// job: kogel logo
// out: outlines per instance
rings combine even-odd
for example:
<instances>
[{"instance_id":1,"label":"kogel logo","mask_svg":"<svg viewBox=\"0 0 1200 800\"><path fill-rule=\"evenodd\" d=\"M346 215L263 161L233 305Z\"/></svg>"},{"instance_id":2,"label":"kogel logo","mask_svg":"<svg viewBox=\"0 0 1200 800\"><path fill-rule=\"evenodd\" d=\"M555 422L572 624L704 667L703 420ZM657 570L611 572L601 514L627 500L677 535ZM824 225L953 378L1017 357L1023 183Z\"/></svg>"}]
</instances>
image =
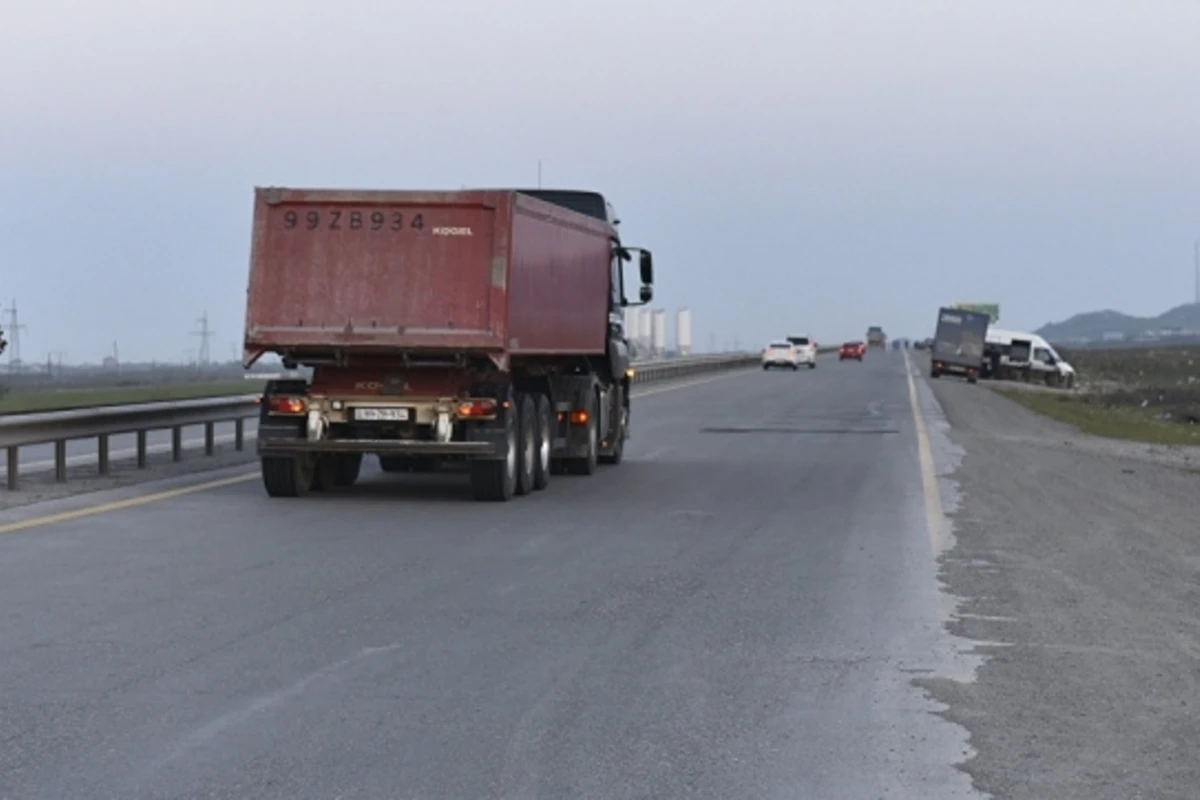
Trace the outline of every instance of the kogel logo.
<instances>
[{"instance_id":1,"label":"kogel logo","mask_svg":"<svg viewBox=\"0 0 1200 800\"><path fill-rule=\"evenodd\" d=\"M470 227L436 227L432 229L433 235L446 236L474 236Z\"/></svg>"}]
</instances>

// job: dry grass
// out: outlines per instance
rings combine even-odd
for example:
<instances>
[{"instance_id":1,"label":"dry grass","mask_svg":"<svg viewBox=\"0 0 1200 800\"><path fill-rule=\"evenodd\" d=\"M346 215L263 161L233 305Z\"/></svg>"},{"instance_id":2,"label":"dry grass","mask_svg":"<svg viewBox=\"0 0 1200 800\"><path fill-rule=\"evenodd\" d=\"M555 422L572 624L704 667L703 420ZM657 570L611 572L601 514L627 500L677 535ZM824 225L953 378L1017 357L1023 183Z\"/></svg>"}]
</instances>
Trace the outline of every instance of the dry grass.
<instances>
[{"instance_id":1,"label":"dry grass","mask_svg":"<svg viewBox=\"0 0 1200 800\"><path fill-rule=\"evenodd\" d=\"M1076 369L1079 382L1078 392L1029 392L997 387L997 391L1027 407L1092 434L1113 438L1163 444L1200 445L1200 347L1192 346L1069 351L1061 353Z\"/></svg>"}]
</instances>

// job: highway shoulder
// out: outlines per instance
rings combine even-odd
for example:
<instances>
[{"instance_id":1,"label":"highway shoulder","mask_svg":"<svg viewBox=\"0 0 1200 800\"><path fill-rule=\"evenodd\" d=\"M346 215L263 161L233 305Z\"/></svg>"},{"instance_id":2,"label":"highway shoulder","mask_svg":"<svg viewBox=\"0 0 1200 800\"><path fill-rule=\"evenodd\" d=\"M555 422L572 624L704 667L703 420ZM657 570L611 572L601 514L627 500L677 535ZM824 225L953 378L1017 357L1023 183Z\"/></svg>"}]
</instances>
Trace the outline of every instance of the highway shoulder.
<instances>
[{"instance_id":1,"label":"highway shoulder","mask_svg":"<svg viewBox=\"0 0 1200 800\"><path fill-rule=\"evenodd\" d=\"M938 679L923 681L935 698L950 705L945 715L968 729L977 754L962 765L979 789L997 796L1070 798L1191 797L1200 778L1200 762L1193 756L1200 729L1192 699L1200 695L1195 659L1200 650L1200 622L1195 615L1195 573L1200 557L1194 510L1198 476L1141 446L1088 437L977 386L946 380L927 383L949 422L949 438L962 457L951 473L957 494L948 502L953 535L941 562L941 580L962 602L947 626L954 635L978 642L986 656L973 682Z\"/></svg>"},{"instance_id":2,"label":"highway shoulder","mask_svg":"<svg viewBox=\"0 0 1200 800\"><path fill-rule=\"evenodd\" d=\"M101 513L123 509L250 481L259 478L258 468L241 465L208 470L111 489L79 494L28 504L0 512L0 534L13 533Z\"/></svg>"}]
</instances>

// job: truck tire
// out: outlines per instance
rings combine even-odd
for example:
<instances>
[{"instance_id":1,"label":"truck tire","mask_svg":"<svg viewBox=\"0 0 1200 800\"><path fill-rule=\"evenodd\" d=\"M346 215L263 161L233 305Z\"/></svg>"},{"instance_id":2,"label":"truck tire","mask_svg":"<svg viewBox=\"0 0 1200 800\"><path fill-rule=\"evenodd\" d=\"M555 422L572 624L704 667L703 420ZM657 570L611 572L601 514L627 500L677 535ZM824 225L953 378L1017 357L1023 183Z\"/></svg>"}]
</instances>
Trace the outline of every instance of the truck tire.
<instances>
[{"instance_id":1,"label":"truck tire","mask_svg":"<svg viewBox=\"0 0 1200 800\"><path fill-rule=\"evenodd\" d=\"M261 460L261 471L265 490L270 497L300 497L308 495L313 487L315 476L315 460L304 456L264 456Z\"/></svg>"},{"instance_id":2,"label":"truck tire","mask_svg":"<svg viewBox=\"0 0 1200 800\"><path fill-rule=\"evenodd\" d=\"M535 490L544 490L548 485L552 471L551 462L551 455L554 432L554 416L552 407L549 397L544 394L536 394L534 398L536 438L537 457L535 462L533 486Z\"/></svg>"},{"instance_id":3,"label":"truck tire","mask_svg":"<svg viewBox=\"0 0 1200 800\"><path fill-rule=\"evenodd\" d=\"M352 453L344 453L335 455L336 463L334 485L338 487L349 487L355 484L360 474L362 462L362 454Z\"/></svg>"},{"instance_id":4,"label":"truck tire","mask_svg":"<svg viewBox=\"0 0 1200 800\"><path fill-rule=\"evenodd\" d=\"M477 501L506 502L513 497L517 481L518 443L516 415L511 408L504 416L504 427L506 448L502 458L496 459L471 459L470 464L470 481L474 497Z\"/></svg>"},{"instance_id":5,"label":"truck tire","mask_svg":"<svg viewBox=\"0 0 1200 800\"><path fill-rule=\"evenodd\" d=\"M617 410L619 424L614 434L615 441L610 452L606 454L600 453L597 460L602 464L617 466L623 461L623 453L628 423L628 410L622 401Z\"/></svg>"},{"instance_id":6,"label":"truck tire","mask_svg":"<svg viewBox=\"0 0 1200 800\"><path fill-rule=\"evenodd\" d=\"M515 413L517 424L517 451L516 480L513 492L518 496L527 495L534 490L535 470L538 456L535 405L533 397L521 392L516 398Z\"/></svg>"},{"instance_id":7,"label":"truck tire","mask_svg":"<svg viewBox=\"0 0 1200 800\"><path fill-rule=\"evenodd\" d=\"M808 365L809 369L815 369L816 365L815 360L808 362Z\"/></svg>"},{"instance_id":8,"label":"truck tire","mask_svg":"<svg viewBox=\"0 0 1200 800\"><path fill-rule=\"evenodd\" d=\"M566 462L569 473L576 475L589 476L595 473L598 462L598 444L599 440L598 421L598 405L597 396L593 391L589 396L587 412L588 410L587 434L588 452L586 456L571 459Z\"/></svg>"}]
</instances>

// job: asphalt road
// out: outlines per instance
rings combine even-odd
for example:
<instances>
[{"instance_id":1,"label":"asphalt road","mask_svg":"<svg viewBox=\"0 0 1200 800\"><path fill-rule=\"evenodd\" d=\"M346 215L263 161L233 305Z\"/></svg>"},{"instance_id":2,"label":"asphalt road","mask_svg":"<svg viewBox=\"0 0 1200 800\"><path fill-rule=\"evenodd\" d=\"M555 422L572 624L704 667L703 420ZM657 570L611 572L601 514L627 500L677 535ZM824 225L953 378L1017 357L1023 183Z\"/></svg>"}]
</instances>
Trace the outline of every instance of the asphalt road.
<instances>
[{"instance_id":1,"label":"asphalt road","mask_svg":"<svg viewBox=\"0 0 1200 800\"><path fill-rule=\"evenodd\" d=\"M902 355L872 353L862 365L823 358L817 371L727 374L693 386L647 387L637 400L626 462L587 478L555 476L547 491L503 505L473 503L462 475L396 476L370 469L352 491L297 501L269 501L256 478L136 505L144 486L0 513L0 795L7 797L504 798L970 798L969 777L953 765L970 755L964 729L943 719L913 678L969 678L969 664L943 626L947 605L937 586L935 557L942 540L927 522L921 451L939 460L949 444L931 421L928 448L920 448ZM171 481L173 487L248 473L244 467ZM110 501L106 513L70 518L64 510ZM13 531L12 521L58 512L48 523Z\"/></svg>"}]
</instances>

